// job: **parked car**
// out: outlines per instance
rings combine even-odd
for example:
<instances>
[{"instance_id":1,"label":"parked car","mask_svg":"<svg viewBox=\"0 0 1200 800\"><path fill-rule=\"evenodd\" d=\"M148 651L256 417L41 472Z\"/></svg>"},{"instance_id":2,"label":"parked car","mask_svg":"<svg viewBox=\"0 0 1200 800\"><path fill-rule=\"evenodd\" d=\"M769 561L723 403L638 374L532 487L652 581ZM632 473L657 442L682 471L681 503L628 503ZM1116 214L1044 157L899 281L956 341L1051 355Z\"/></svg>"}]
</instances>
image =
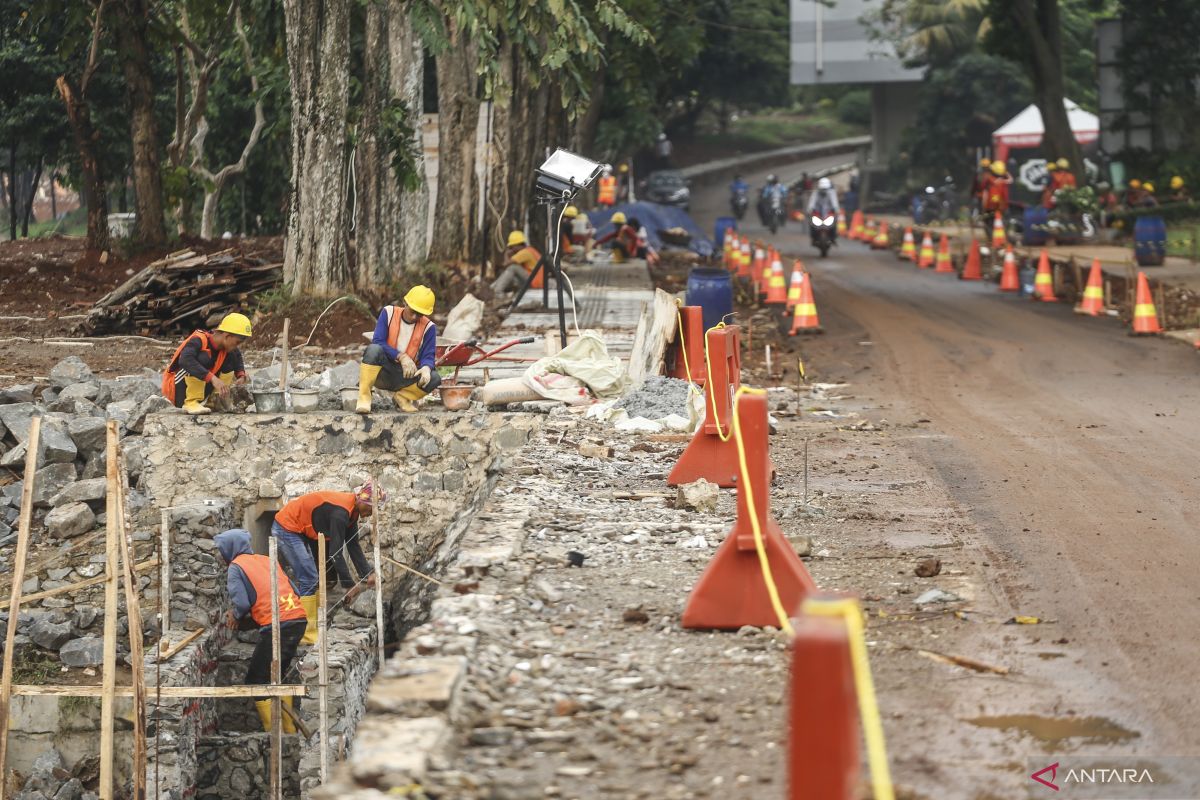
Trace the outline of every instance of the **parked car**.
<instances>
[{"instance_id":1,"label":"parked car","mask_svg":"<svg viewBox=\"0 0 1200 800\"><path fill-rule=\"evenodd\" d=\"M678 170L662 170L653 172L646 178L642 193L644 199L651 202L679 207L686 211L690 208L690 189L687 181Z\"/></svg>"}]
</instances>

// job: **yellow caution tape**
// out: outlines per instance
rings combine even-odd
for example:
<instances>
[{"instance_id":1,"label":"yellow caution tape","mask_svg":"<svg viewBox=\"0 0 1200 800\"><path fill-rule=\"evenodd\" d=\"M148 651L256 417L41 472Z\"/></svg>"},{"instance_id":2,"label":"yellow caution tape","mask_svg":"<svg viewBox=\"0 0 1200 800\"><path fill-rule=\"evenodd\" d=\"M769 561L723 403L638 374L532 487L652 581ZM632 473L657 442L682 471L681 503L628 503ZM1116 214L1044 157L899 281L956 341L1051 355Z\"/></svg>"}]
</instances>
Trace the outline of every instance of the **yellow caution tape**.
<instances>
[{"instance_id":1,"label":"yellow caution tape","mask_svg":"<svg viewBox=\"0 0 1200 800\"><path fill-rule=\"evenodd\" d=\"M722 443L728 442L732 434L727 434L722 431L719 417L716 406L715 395L716 389L712 382L713 371L712 370L710 357L707 345L707 333L712 330L716 330L726 327L724 322L722 321L705 332L705 345L704 349L707 374L706 380L709 388L708 394L710 399L714 424L717 430L717 435ZM734 399L735 407L734 411L736 427L736 395Z\"/></svg>"}]
</instances>

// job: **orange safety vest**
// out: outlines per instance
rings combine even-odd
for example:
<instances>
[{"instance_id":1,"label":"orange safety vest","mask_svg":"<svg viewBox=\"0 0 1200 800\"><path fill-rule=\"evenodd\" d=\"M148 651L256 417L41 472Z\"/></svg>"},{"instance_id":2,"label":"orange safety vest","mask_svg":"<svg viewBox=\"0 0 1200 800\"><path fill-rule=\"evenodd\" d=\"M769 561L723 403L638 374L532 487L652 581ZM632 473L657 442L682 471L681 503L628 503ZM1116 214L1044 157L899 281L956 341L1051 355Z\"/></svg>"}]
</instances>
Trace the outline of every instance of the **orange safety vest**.
<instances>
[{"instance_id":1,"label":"orange safety vest","mask_svg":"<svg viewBox=\"0 0 1200 800\"><path fill-rule=\"evenodd\" d=\"M272 624L270 585L269 558L261 555L243 554L235 558L232 563L241 569L255 590L256 599L250 611L251 617L260 627ZM277 565L278 572L279 610L279 618L281 622L306 618L305 611L283 569Z\"/></svg>"},{"instance_id":2,"label":"orange safety vest","mask_svg":"<svg viewBox=\"0 0 1200 800\"><path fill-rule=\"evenodd\" d=\"M429 321L427 317L419 316L405 350L406 354L415 361L418 356ZM394 306L388 306L390 313L389 325L387 341L389 346L398 350L397 344L402 320L402 313Z\"/></svg>"},{"instance_id":3,"label":"orange safety vest","mask_svg":"<svg viewBox=\"0 0 1200 800\"><path fill-rule=\"evenodd\" d=\"M616 201L617 179L613 176L609 175L600 178L598 182L598 202L602 205L614 205Z\"/></svg>"},{"instance_id":4,"label":"orange safety vest","mask_svg":"<svg viewBox=\"0 0 1200 800\"><path fill-rule=\"evenodd\" d=\"M161 390L163 395L174 404L177 372L177 361L183 349L192 338L199 337L202 351L207 353L212 351L210 336L208 332L201 330L196 330L181 343L169 361L168 366L163 375ZM220 374L220 369L225 359L227 353L223 350L218 351L210 371L215 374Z\"/></svg>"},{"instance_id":5,"label":"orange safety vest","mask_svg":"<svg viewBox=\"0 0 1200 800\"><path fill-rule=\"evenodd\" d=\"M318 491L303 495L287 503L275 516L275 521L287 531L304 535L311 539L317 539L317 531L313 528L312 515L316 508L327 503L346 509L354 521L356 514L356 500L354 492Z\"/></svg>"}]
</instances>

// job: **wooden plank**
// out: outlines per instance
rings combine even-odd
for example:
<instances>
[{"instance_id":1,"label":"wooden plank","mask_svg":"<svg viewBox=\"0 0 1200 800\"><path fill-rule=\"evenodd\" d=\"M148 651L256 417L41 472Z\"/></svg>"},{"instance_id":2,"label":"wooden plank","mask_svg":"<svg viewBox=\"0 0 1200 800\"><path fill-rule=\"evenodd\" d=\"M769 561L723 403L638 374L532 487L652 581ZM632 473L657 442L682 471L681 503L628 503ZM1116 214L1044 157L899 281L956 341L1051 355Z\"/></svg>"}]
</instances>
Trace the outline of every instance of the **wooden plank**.
<instances>
[{"instance_id":1,"label":"wooden plank","mask_svg":"<svg viewBox=\"0 0 1200 800\"><path fill-rule=\"evenodd\" d=\"M271 603L271 634L272 640L271 685L278 685L281 681L281 653L280 630L277 538L269 535L269 560ZM271 703L270 792L273 800L282 800L282 703L279 697L273 697ZM286 341L287 322L285 319L284 328Z\"/></svg>"},{"instance_id":2,"label":"wooden plank","mask_svg":"<svg viewBox=\"0 0 1200 800\"><path fill-rule=\"evenodd\" d=\"M660 374L668 345L673 341L678 327L678 308L672 296L660 289L656 289L653 301L644 306L635 336L627 368L627 374L633 387L639 387L648 377Z\"/></svg>"},{"instance_id":3,"label":"wooden plank","mask_svg":"<svg viewBox=\"0 0 1200 800\"><path fill-rule=\"evenodd\" d=\"M110 512L106 516L105 557L105 600L104 609L100 741L100 773L98 791L100 800L114 800L114 735L115 707L116 633L118 610L117 583L118 514ZM107 508L114 510L119 500L118 469L118 434L117 421L109 419L107 424L106 470L107 484Z\"/></svg>"},{"instance_id":4,"label":"wooden plank","mask_svg":"<svg viewBox=\"0 0 1200 800\"><path fill-rule=\"evenodd\" d=\"M133 545L127 524L125 499L127 483L127 477L122 467L119 441L117 447L118 480L117 506L108 505L107 510L108 515L117 514L120 543L120 556L126 604L134 705L133 711L134 719L131 785L133 800L145 800L147 755L146 742L146 715L145 662L143 650L144 630L137 586L133 569Z\"/></svg>"},{"instance_id":5,"label":"wooden plank","mask_svg":"<svg viewBox=\"0 0 1200 800\"><path fill-rule=\"evenodd\" d=\"M170 560L171 543L170 530L170 510L163 508L160 513L160 542L159 549L160 579L159 594L161 613L160 625L161 639L165 641L170 630L171 604L171 590L172 578Z\"/></svg>"},{"instance_id":6,"label":"wooden plank","mask_svg":"<svg viewBox=\"0 0 1200 800\"><path fill-rule=\"evenodd\" d=\"M166 699L217 698L251 698L260 696L307 697L307 687L303 685L286 685L272 686L268 685L204 686L195 687L179 686L155 686L147 687L148 692L154 692ZM99 685L13 685L12 696L41 696L96 697L104 695L104 687ZM113 689L114 697L133 697L132 686L118 686Z\"/></svg>"},{"instance_id":7,"label":"wooden plank","mask_svg":"<svg viewBox=\"0 0 1200 800\"><path fill-rule=\"evenodd\" d=\"M184 648L200 637L207 629L202 627L194 630L189 633L173 645L169 645L169 640L164 637L160 639L159 653L156 658L159 663L168 661L180 652Z\"/></svg>"},{"instance_id":8,"label":"wooden plank","mask_svg":"<svg viewBox=\"0 0 1200 800\"><path fill-rule=\"evenodd\" d=\"M385 661L385 644L383 602L383 580L381 550L381 543L384 514L384 501L380 500L374 513L373 560L375 573L375 595L378 660L378 669L382 671ZM370 482L375 486L375 479L373 475ZM383 494L377 489L380 495Z\"/></svg>"},{"instance_id":9,"label":"wooden plank","mask_svg":"<svg viewBox=\"0 0 1200 800\"><path fill-rule=\"evenodd\" d=\"M318 543L318 556L317 567L319 579L318 594L318 638L319 660L319 734L320 778L322 785L328 781L329 761L328 696L327 605L327 564L326 541L324 534L320 532L317 537Z\"/></svg>"},{"instance_id":10,"label":"wooden plank","mask_svg":"<svg viewBox=\"0 0 1200 800\"><path fill-rule=\"evenodd\" d=\"M409 566L387 556L383 556L383 559L402 569L426 580L427 581L439 586L445 586L446 584L432 577Z\"/></svg>"},{"instance_id":11,"label":"wooden plank","mask_svg":"<svg viewBox=\"0 0 1200 800\"><path fill-rule=\"evenodd\" d=\"M8 616L2 670L0 674L0 800L5 799L7 740L10 717L12 690L14 638L17 630L30 533L33 503L32 499L40 444L41 415L36 415L32 417L26 444L27 448L18 527L17 545L13 563L13 574L9 605L12 610Z\"/></svg>"},{"instance_id":12,"label":"wooden plank","mask_svg":"<svg viewBox=\"0 0 1200 800\"><path fill-rule=\"evenodd\" d=\"M40 592L23 596L23 601L33 601L68 593L104 582L106 578L103 574L98 576ZM159 564L158 558L152 558L135 565L134 571L139 572L153 568ZM6 609L11 601L4 601L0 606L0 610Z\"/></svg>"}]
</instances>

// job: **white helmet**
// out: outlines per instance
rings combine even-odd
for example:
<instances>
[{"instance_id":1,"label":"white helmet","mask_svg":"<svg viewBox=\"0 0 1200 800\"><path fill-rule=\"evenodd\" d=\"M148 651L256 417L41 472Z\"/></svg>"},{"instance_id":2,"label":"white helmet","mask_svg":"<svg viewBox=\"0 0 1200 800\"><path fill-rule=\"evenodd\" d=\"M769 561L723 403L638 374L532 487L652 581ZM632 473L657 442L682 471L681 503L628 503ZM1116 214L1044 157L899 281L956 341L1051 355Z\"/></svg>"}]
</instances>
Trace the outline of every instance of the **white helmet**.
<instances>
[{"instance_id":1,"label":"white helmet","mask_svg":"<svg viewBox=\"0 0 1200 800\"><path fill-rule=\"evenodd\" d=\"M831 180L827 177L823 177L818 180L817 188L820 190L829 190L833 188Z\"/></svg>"}]
</instances>

